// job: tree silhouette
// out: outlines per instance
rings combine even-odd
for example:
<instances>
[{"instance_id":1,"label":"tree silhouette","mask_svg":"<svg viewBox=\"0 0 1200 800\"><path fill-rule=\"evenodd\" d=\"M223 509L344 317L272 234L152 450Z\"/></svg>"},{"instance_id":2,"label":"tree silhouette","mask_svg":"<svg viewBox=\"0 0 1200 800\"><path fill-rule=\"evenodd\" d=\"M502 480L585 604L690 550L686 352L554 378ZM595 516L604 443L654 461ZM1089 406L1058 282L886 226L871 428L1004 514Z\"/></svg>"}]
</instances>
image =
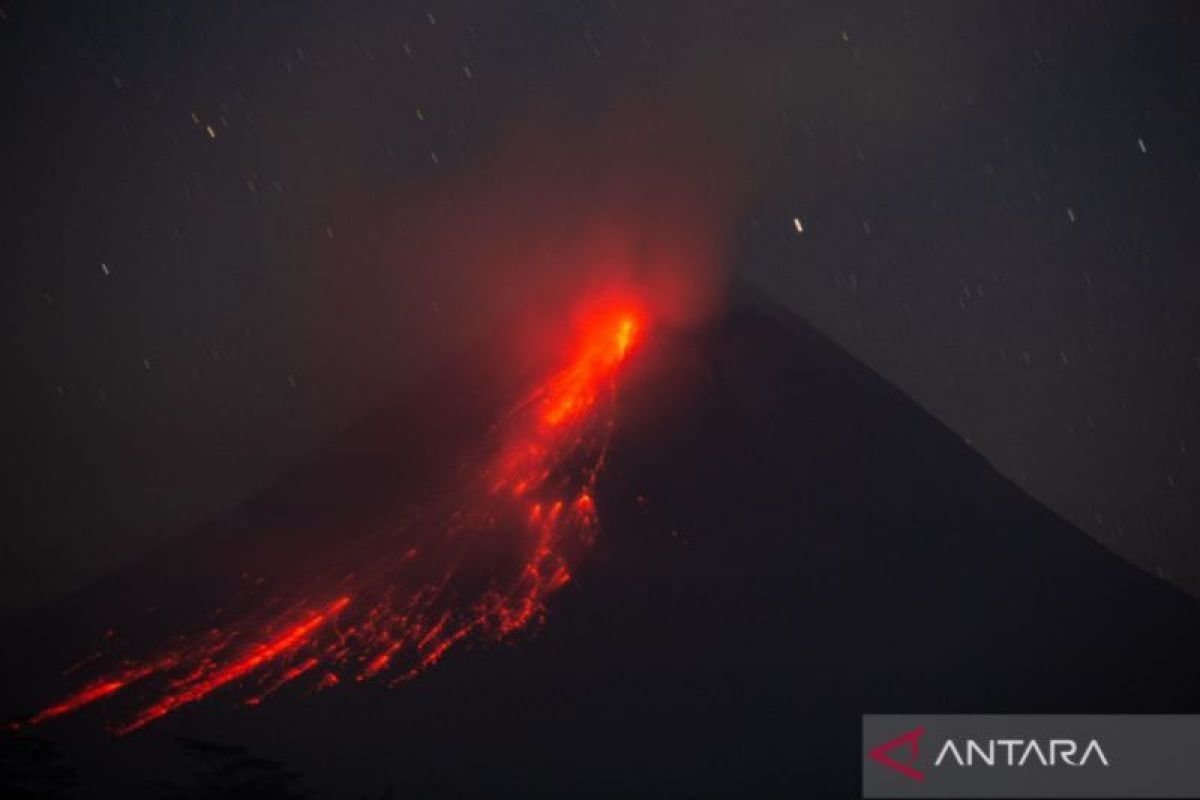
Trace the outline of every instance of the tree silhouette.
<instances>
[{"instance_id":1,"label":"tree silhouette","mask_svg":"<svg viewBox=\"0 0 1200 800\"><path fill-rule=\"evenodd\" d=\"M66 798L79 796L79 780L74 767L64 761L57 747L49 741L36 737L11 731L4 731L0 736L0 797L21 800L36 798Z\"/></svg>"},{"instance_id":2,"label":"tree silhouette","mask_svg":"<svg viewBox=\"0 0 1200 800\"><path fill-rule=\"evenodd\" d=\"M280 762L252 755L246 748L184 737L178 740L189 758L194 762L193 783L185 786L164 784L162 797L168 800L206 800L210 798L261 798L265 800L301 800L304 796L295 787L299 779L298 775L286 769Z\"/></svg>"}]
</instances>

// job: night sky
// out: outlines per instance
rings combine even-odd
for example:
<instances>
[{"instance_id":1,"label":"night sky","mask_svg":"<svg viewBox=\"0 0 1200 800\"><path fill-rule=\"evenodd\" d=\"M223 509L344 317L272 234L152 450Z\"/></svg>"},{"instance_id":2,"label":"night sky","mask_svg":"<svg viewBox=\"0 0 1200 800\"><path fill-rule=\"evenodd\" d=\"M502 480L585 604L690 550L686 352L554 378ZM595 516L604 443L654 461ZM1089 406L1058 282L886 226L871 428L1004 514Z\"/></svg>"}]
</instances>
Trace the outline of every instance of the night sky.
<instances>
[{"instance_id":1,"label":"night sky","mask_svg":"<svg viewBox=\"0 0 1200 800\"><path fill-rule=\"evenodd\" d=\"M1027 491L1122 554L1193 590L1200 589L1200 467L1200 235L1200 80L1195 15L1179 4L728 4L712 10L695 3L252 3L72 4L0 2L0 60L4 90L3 294L9 517L0 540L0 613L52 600L243 500L502 319L549 305L591 280L596 266L574 260L573 236L599 220L623 222L639 252L667 250L713 285L730 276L760 286L916 399Z\"/></svg>"}]
</instances>

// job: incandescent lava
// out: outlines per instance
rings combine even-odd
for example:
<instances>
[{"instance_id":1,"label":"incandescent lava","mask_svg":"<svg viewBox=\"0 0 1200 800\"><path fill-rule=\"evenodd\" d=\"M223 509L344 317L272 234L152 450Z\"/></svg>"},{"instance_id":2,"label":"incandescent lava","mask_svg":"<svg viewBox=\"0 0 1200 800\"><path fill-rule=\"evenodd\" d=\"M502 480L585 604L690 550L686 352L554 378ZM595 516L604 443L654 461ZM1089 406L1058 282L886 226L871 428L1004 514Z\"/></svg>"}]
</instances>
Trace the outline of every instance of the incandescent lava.
<instances>
[{"instance_id":1,"label":"incandescent lava","mask_svg":"<svg viewBox=\"0 0 1200 800\"><path fill-rule=\"evenodd\" d=\"M302 681L313 692L344 682L381 679L391 685L411 679L438 662L452 647L469 639L499 641L543 618L549 596L566 584L598 531L593 488L604 464L613 418L618 374L644 326L640 313L620 309L594 317L583 331L568 362L526 392L523 399L494 425L490 434L473 452L471 466L445 494L450 500L420 510L367 538L370 548L356 548L339 563L337 580L320 581L265 608L252 608L232 621L178 636L151 653L108 655L85 664L93 678L13 727L43 724L106 700L119 705L110 729L127 734L227 687L239 687L243 703L254 706L285 685Z\"/></svg>"}]
</instances>

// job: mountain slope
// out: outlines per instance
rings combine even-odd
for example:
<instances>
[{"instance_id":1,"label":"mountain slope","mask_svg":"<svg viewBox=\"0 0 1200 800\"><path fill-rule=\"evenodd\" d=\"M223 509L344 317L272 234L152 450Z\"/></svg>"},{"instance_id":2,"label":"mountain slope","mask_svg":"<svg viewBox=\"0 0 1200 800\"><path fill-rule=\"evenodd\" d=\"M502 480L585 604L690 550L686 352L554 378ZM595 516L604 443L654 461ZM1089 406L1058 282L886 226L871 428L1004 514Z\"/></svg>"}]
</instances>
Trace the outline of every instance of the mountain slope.
<instances>
[{"instance_id":1,"label":"mountain slope","mask_svg":"<svg viewBox=\"0 0 1200 800\"><path fill-rule=\"evenodd\" d=\"M282 692L252 711L221 695L122 740L99 734L95 714L46 727L97 782L126 786L179 769L164 759L176 734L238 742L297 767L318 790L351 795L393 782L400 795L439 791L530 794L796 794L859 796L859 716L865 712L1200 712L1200 615L1195 601L1114 556L1013 487L957 436L803 323L753 302L696 331L651 330L622 380L616 429L596 492L601 531L576 580L552 598L545 626L496 646L462 648L417 680L392 690L367 682L320 693ZM200 599L231 559L226 547L257 540L252 552L274 554L286 540L303 552L338 549L337 529L362 515L383 516L417 496L427 474L454 474L433 453L447 432L479 430L497 392L466 388L497 385L468 369L432 396L466 398L454 410L417 400L378 415L266 497L215 522L198 538L42 616L30 627L62 653L83 647L81 619L161 590ZM31 655L8 660L6 686L48 690L56 679ZM179 591L180 569L206 551L211 566Z\"/></svg>"}]
</instances>

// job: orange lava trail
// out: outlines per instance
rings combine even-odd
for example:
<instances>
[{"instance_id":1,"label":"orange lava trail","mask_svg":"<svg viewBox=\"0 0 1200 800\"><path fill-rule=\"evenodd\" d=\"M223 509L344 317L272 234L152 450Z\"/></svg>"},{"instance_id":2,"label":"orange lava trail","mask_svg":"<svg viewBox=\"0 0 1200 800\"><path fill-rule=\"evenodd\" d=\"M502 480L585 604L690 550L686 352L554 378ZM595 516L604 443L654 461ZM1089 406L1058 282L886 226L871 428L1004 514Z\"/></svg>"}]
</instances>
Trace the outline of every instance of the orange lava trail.
<instances>
[{"instance_id":1,"label":"orange lava trail","mask_svg":"<svg viewBox=\"0 0 1200 800\"><path fill-rule=\"evenodd\" d=\"M173 691L143 710L131 721L117 728L116 733L130 733L186 704L197 701L219 688L243 677L302 644L316 631L349 605L350 597L341 597L319 613L285 631L273 639L259 645L238 659Z\"/></svg>"},{"instance_id":2,"label":"orange lava trail","mask_svg":"<svg viewBox=\"0 0 1200 800\"><path fill-rule=\"evenodd\" d=\"M97 675L73 693L15 725L39 725L99 702L132 695L115 733L127 734L228 686L254 681L258 687L243 701L250 706L307 675L311 692L335 686L350 677L359 682L390 674L388 686L407 681L439 662L450 649L471 638L498 641L543 619L547 598L571 580L576 561L598 532L593 488L604 464L619 368L636 342L641 323L637 313L624 311L601 318L585 332L571 361L538 386L501 423L477 456L476 468L452 494L456 502L386 529L365 563L350 562L337 591L325 593L323 601L294 596L288 604L289 611L249 614L242 621L178 639L158 657L122 660L119 667ZM420 548L411 543L416 531L426 536Z\"/></svg>"}]
</instances>

